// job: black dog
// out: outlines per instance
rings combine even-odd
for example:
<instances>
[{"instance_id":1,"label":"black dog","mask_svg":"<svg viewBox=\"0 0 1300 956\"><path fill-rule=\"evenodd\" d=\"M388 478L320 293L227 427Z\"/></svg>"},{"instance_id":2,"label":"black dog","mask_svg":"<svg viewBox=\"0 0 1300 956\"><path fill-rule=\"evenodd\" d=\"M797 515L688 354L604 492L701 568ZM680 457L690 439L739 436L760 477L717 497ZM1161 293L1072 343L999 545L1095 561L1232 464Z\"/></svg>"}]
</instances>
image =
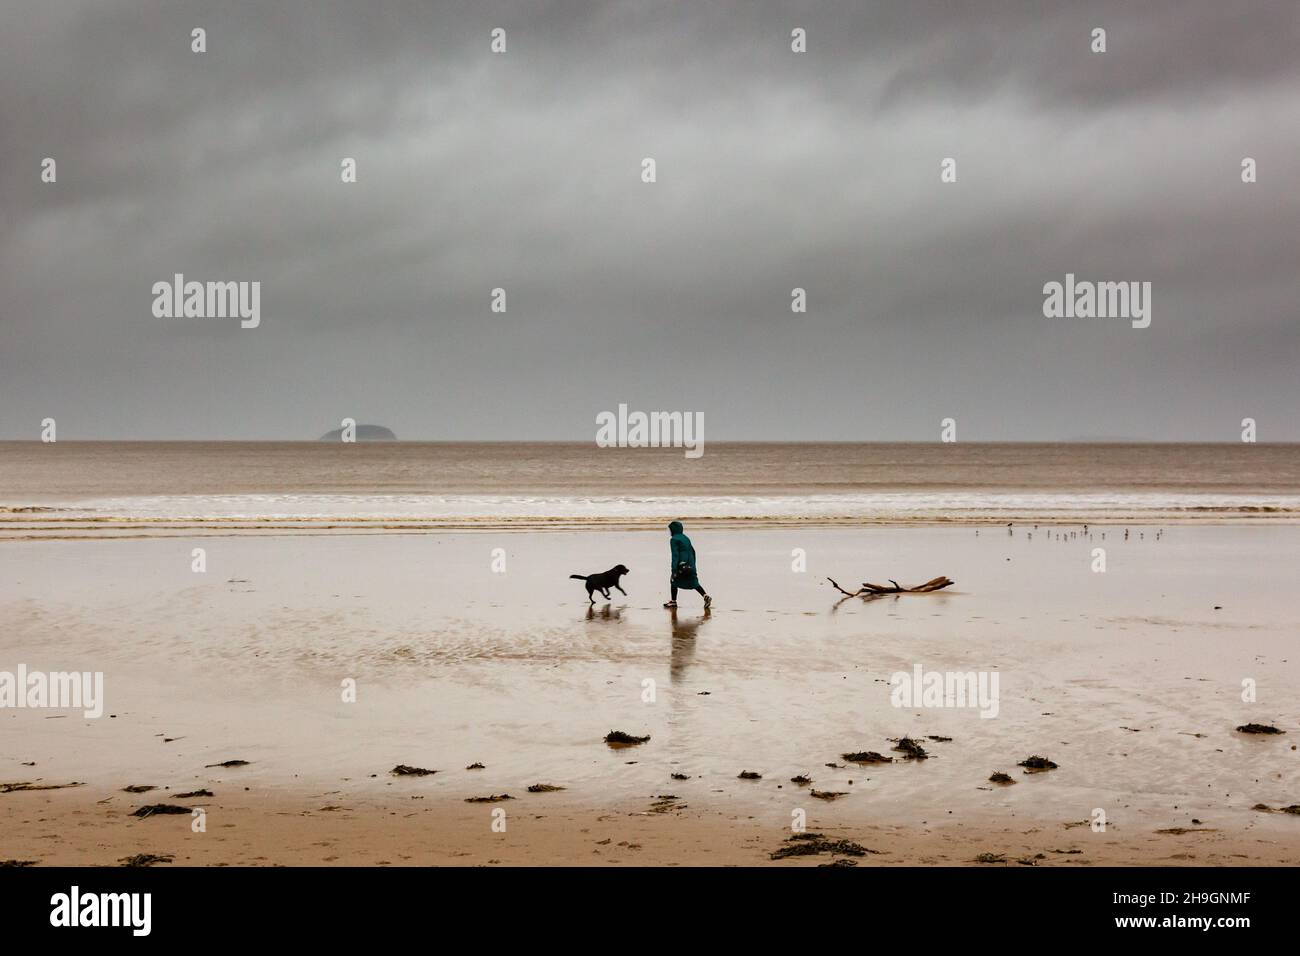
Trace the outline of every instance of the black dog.
<instances>
[{"instance_id":1,"label":"black dog","mask_svg":"<svg viewBox=\"0 0 1300 956\"><path fill-rule=\"evenodd\" d=\"M621 588L619 581L620 577L630 573L627 567L620 564L605 572L589 575L572 574L569 578L584 580L590 603L594 603L593 591L600 591L606 601L612 600L609 590L612 586L625 596L628 594Z\"/></svg>"}]
</instances>

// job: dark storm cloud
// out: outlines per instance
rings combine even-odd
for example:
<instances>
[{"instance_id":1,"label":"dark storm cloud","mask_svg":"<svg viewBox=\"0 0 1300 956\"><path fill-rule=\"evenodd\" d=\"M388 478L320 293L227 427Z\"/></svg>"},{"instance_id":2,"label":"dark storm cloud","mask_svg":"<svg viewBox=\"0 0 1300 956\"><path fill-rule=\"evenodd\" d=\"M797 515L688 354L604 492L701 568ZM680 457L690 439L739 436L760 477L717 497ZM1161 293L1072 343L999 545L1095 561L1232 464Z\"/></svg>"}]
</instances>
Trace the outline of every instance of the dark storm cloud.
<instances>
[{"instance_id":1,"label":"dark storm cloud","mask_svg":"<svg viewBox=\"0 0 1300 956\"><path fill-rule=\"evenodd\" d=\"M1297 440L1299 137L1300 19L1294 2L1042 3L333 3L51 2L0 12L0 406L0 436L35 437L42 417L58 418L61 437L313 437L349 415L418 438L591 438L596 412L618 406L704 411L710 438L933 439L946 415L967 439L1118 437L1234 439L1243 416L1259 419L1261 439ZM1121 320L1046 320L1041 287L1065 275L1153 283L1154 323L1140 332ZM178 271L193 279L261 280L263 324L153 318L151 286ZM510 298L505 316L488 312L489 291L502 286ZM359 183L338 182L343 156L357 157ZM1241 157L1259 160L1260 182L1240 183ZM792 287L808 289L809 314L790 314ZM489 30L507 30L509 53L489 54ZM58 184L38 180L43 156L58 159ZM939 183L939 160L957 158L958 182ZM791 54L788 34L806 27L810 52ZM1108 53L1089 52L1090 29L1107 29ZM659 182L639 182L643 156L657 159ZM190 52L190 29L208 30L208 53Z\"/></svg>"}]
</instances>

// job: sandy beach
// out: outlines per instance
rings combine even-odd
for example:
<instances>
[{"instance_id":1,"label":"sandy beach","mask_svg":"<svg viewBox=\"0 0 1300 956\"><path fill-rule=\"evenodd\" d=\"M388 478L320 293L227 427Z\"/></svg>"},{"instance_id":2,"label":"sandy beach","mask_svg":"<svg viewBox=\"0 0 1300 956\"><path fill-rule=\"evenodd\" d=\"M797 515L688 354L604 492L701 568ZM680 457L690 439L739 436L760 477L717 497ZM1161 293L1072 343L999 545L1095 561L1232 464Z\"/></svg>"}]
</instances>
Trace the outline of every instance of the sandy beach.
<instances>
[{"instance_id":1,"label":"sandy beach","mask_svg":"<svg viewBox=\"0 0 1300 956\"><path fill-rule=\"evenodd\" d=\"M0 710L0 784L33 784L0 793L0 860L109 865L139 853L169 856L176 864L660 864L814 865L844 859L866 866L927 863L996 865L1293 864L1300 860L1300 815L1277 811L1300 802L1300 666L1294 658L1294 582L1300 569L1300 527L1281 524L1103 525L704 529L695 535L702 579L717 600L707 616L691 593L674 616L666 610L666 534L650 531L257 534L0 541L0 667L104 673L104 716L24 708ZM916 669L999 674L996 717L972 707L893 706L890 677ZM922 582L942 573L957 583L940 593L842 599L825 580ZM626 599L591 606L572 574L621 563L630 567ZM795 825L862 848L773 860ZM132 816L150 803L204 809L201 833L190 814ZM921 742L930 759L908 760L893 747L902 736ZM602 740L612 729L651 739L618 749ZM1016 764L1038 754L1057 768L1032 774ZM1233 729L1254 721L1286 732L1256 736ZM852 763L843 755L872 750L893 761ZM192 571L194 547L206 549L206 572ZM399 765L438 771L421 777L391 773ZM1106 572L1093 571L1095 547L1106 548ZM1246 680L1255 681L1255 702L1242 701ZM1016 783L989 783L996 770Z\"/></svg>"}]
</instances>

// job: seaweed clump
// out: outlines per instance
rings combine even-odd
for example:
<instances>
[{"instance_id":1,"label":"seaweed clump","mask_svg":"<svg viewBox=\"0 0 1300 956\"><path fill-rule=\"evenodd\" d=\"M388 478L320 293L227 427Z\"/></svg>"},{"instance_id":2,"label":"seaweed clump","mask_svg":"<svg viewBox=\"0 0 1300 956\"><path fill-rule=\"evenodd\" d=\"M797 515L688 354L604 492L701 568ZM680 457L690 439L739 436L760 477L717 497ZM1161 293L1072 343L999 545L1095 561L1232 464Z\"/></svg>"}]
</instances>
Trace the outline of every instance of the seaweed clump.
<instances>
[{"instance_id":1,"label":"seaweed clump","mask_svg":"<svg viewBox=\"0 0 1300 956\"><path fill-rule=\"evenodd\" d=\"M876 852L850 840L831 840L819 833L797 833L788 838L785 845L770 854L770 859L777 860L800 856L818 855L826 853L843 856L860 857Z\"/></svg>"},{"instance_id":2,"label":"seaweed clump","mask_svg":"<svg viewBox=\"0 0 1300 956\"><path fill-rule=\"evenodd\" d=\"M647 742L651 739L649 735L643 736L637 736L616 730L611 730L604 738L604 742L612 746L628 746L641 744Z\"/></svg>"},{"instance_id":3,"label":"seaweed clump","mask_svg":"<svg viewBox=\"0 0 1300 956\"><path fill-rule=\"evenodd\" d=\"M842 759L850 762L870 764L893 762L893 758L885 756L875 751L865 751L861 752L846 753L842 754Z\"/></svg>"},{"instance_id":4,"label":"seaweed clump","mask_svg":"<svg viewBox=\"0 0 1300 956\"><path fill-rule=\"evenodd\" d=\"M828 801L832 801L848 794L847 792L839 791L828 791L818 790L814 788L810 791L810 795L815 798Z\"/></svg>"},{"instance_id":5,"label":"seaweed clump","mask_svg":"<svg viewBox=\"0 0 1300 956\"><path fill-rule=\"evenodd\" d=\"M155 804L139 807L130 815L145 818L155 815L168 815L191 814L191 808L169 804Z\"/></svg>"},{"instance_id":6,"label":"seaweed clump","mask_svg":"<svg viewBox=\"0 0 1300 956\"><path fill-rule=\"evenodd\" d=\"M1026 768L1026 772L1041 772L1059 768L1056 763L1045 757L1036 755L1033 755L1020 762L1016 765Z\"/></svg>"},{"instance_id":7,"label":"seaweed clump","mask_svg":"<svg viewBox=\"0 0 1300 956\"><path fill-rule=\"evenodd\" d=\"M1238 726L1235 728L1237 732L1249 734L1258 734L1273 735L1286 733L1275 726L1256 723L1253 722Z\"/></svg>"},{"instance_id":8,"label":"seaweed clump","mask_svg":"<svg viewBox=\"0 0 1300 956\"><path fill-rule=\"evenodd\" d=\"M913 760L911 759L920 760L928 759L930 755L924 749L920 744L910 738L905 736L897 741L893 750L904 754L904 759Z\"/></svg>"}]
</instances>

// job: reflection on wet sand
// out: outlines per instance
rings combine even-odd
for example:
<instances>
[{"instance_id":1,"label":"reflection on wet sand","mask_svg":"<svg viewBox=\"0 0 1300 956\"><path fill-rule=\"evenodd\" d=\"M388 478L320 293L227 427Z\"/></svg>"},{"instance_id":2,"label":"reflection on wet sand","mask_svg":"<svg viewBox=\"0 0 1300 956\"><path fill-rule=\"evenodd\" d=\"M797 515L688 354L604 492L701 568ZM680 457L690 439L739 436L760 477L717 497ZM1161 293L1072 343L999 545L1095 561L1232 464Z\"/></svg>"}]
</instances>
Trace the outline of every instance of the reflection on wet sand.
<instances>
[{"instance_id":1,"label":"reflection on wet sand","mask_svg":"<svg viewBox=\"0 0 1300 956\"><path fill-rule=\"evenodd\" d=\"M679 619L677 608L670 608L671 632L670 679L674 684L684 677L687 669L694 659L696 649L695 640L697 632L703 623L711 618L710 610L705 609L698 618Z\"/></svg>"}]
</instances>

